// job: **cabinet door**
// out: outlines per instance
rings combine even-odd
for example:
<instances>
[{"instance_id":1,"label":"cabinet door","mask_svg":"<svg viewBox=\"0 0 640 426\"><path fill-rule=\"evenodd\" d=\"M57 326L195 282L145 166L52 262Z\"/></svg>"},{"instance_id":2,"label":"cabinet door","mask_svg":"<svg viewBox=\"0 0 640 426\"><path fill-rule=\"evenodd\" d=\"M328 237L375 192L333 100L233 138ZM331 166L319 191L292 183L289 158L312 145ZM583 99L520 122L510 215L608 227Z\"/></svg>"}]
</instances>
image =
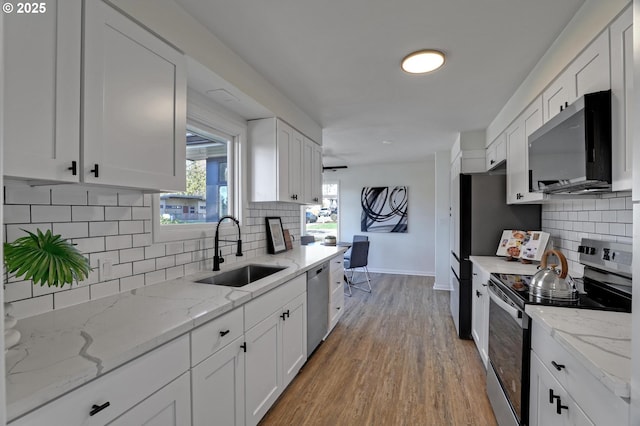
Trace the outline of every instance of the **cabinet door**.
<instances>
[{"instance_id":1,"label":"cabinet door","mask_svg":"<svg viewBox=\"0 0 640 426\"><path fill-rule=\"evenodd\" d=\"M572 81L566 69L561 75L556 78L542 94L543 106L543 119L545 123L559 113L570 101L571 94L575 92L575 89L571 89Z\"/></svg>"},{"instance_id":2,"label":"cabinet door","mask_svg":"<svg viewBox=\"0 0 640 426\"><path fill-rule=\"evenodd\" d=\"M282 337L281 347L282 361L282 388L284 388L291 382L307 359L307 345L306 332L307 330L306 293L304 293L287 304L283 307L281 315Z\"/></svg>"},{"instance_id":3,"label":"cabinet door","mask_svg":"<svg viewBox=\"0 0 640 426\"><path fill-rule=\"evenodd\" d=\"M530 382L530 405L529 424L532 426L551 426L560 425L567 426L571 425L580 426L593 426L594 424L544 366L533 351L531 357Z\"/></svg>"},{"instance_id":4,"label":"cabinet door","mask_svg":"<svg viewBox=\"0 0 640 426\"><path fill-rule=\"evenodd\" d=\"M632 147L633 141L632 137L633 117L632 119L633 97L633 11L631 6L613 22L610 28L611 56L612 124L612 191L627 191L632 189Z\"/></svg>"},{"instance_id":5,"label":"cabinet door","mask_svg":"<svg viewBox=\"0 0 640 426\"><path fill-rule=\"evenodd\" d=\"M302 153L304 143L304 139L303 135L294 129L293 132L293 138L289 148L289 166L288 170L289 190L293 201L302 203L304 200L303 176L302 167L303 157ZM282 201L288 201L286 198Z\"/></svg>"},{"instance_id":6,"label":"cabinet door","mask_svg":"<svg viewBox=\"0 0 640 426\"><path fill-rule=\"evenodd\" d=\"M277 127L276 143L277 155L277 201L294 201L294 189L290 185L289 175L292 174L290 170L292 161L290 158L294 141L294 129L290 126L282 121L278 120L276 125ZM256 179L260 179L260 176L256 176Z\"/></svg>"},{"instance_id":7,"label":"cabinet door","mask_svg":"<svg viewBox=\"0 0 640 426\"><path fill-rule=\"evenodd\" d=\"M570 104L580 97L587 93L611 89L610 76L610 60L609 31L605 30L568 66L567 71L571 79L571 92L568 100Z\"/></svg>"},{"instance_id":8,"label":"cabinet door","mask_svg":"<svg viewBox=\"0 0 640 426\"><path fill-rule=\"evenodd\" d=\"M244 424L245 366L245 354L241 346L245 337L241 337L193 368L191 373L193 393L193 426L210 425L214 418L216 424L240 426Z\"/></svg>"},{"instance_id":9,"label":"cabinet door","mask_svg":"<svg viewBox=\"0 0 640 426\"><path fill-rule=\"evenodd\" d=\"M279 324L281 312L278 311L256 325L245 333L246 348L245 361L245 390L246 424L251 426L256 425L276 400L282 389L281 381L280 348L281 337L280 339L281 328Z\"/></svg>"},{"instance_id":10,"label":"cabinet door","mask_svg":"<svg viewBox=\"0 0 640 426\"><path fill-rule=\"evenodd\" d=\"M472 335L486 369L488 364L488 304L489 300L487 292L487 283L489 279L489 273L485 271L481 268L474 264L473 267L473 276L472 280L473 290L472 313Z\"/></svg>"},{"instance_id":11,"label":"cabinet door","mask_svg":"<svg viewBox=\"0 0 640 426\"><path fill-rule=\"evenodd\" d=\"M169 191L184 191L186 183L185 169L186 141L186 60L182 54L102 1L92 0L85 2L84 67L84 100L83 135L84 161L82 175L86 182Z\"/></svg>"},{"instance_id":12,"label":"cabinet door","mask_svg":"<svg viewBox=\"0 0 640 426\"><path fill-rule=\"evenodd\" d=\"M306 137L304 138L303 155L303 165L302 170L304 185L304 198L306 203L313 204L318 204L322 202L322 147Z\"/></svg>"},{"instance_id":13,"label":"cabinet door","mask_svg":"<svg viewBox=\"0 0 640 426\"><path fill-rule=\"evenodd\" d=\"M25 15L5 15L4 22L4 78L6 82L4 86L3 159L5 176L22 178L79 182L80 130L81 33L81 8L79 3L58 0L46 2L46 13ZM70 169L74 161L78 170L75 174Z\"/></svg>"},{"instance_id":14,"label":"cabinet door","mask_svg":"<svg viewBox=\"0 0 640 426\"><path fill-rule=\"evenodd\" d=\"M191 425L191 415L190 384L189 373L187 372L121 416L109 425L118 426L141 425L150 426L187 426Z\"/></svg>"}]
</instances>

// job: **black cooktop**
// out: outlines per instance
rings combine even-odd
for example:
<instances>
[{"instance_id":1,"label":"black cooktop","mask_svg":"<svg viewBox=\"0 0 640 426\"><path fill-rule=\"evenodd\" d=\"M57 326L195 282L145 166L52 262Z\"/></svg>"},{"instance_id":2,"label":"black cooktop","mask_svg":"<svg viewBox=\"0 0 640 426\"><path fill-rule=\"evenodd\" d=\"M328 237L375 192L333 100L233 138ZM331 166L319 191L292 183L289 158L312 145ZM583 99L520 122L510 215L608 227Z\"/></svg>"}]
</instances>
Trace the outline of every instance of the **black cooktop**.
<instances>
[{"instance_id":1,"label":"black cooktop","mask_svg":"<svg viewBox=\"0 0 640 426\"><path fill-rule=\"evenodd\" d=\"M531 275L506 274L491 274L492 282L498 285L509 298L523 308L525 304L533 304L549 306L558 306L588 309L593 309L608 310L626 312L631 312L631 294L622 294L603 283L594 282L585 277L584 284L585 293L579 293L577 300L554 300L541 298L530 294L529 287L532 277Z\"/></svg>"}]
</instances>

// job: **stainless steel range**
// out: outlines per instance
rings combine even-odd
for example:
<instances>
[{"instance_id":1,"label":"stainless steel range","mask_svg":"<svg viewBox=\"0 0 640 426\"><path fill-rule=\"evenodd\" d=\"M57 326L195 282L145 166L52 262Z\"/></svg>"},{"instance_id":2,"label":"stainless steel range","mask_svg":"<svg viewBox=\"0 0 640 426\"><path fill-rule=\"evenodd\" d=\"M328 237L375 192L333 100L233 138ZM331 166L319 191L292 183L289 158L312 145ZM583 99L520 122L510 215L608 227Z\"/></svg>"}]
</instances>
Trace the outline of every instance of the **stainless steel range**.
<instances>
[{"instance_id":1,"label":"stainless steel range","mask_svg":"<svg viewBox=\"0 0 640 426\"><path fill-rule=\"evenodd\" d=\"M582 239L581 244L578 248L580 262L584 267L584 277L576 280L580 296L575 300L555 300L530 294L529 287L532 275L492 274L489 286L490 301L489 318L489 353L490 367L487 373L487 391L498 422L501 426L508 425L527 425L529 416L530 330L531 321L525 312L525 305L532 304L588 309L598 309L631 312L632 277L631 272L632 249L630 244L618 243L587 239Z\"/></svg>"}]
</instances>

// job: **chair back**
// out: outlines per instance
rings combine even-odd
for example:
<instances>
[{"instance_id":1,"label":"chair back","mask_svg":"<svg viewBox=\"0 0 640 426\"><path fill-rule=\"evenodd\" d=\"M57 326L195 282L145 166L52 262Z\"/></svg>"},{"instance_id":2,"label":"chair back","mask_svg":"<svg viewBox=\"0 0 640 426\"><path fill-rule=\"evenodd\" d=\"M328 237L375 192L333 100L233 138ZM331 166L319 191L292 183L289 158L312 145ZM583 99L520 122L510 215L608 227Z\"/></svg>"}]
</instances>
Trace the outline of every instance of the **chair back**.
<instances>
[{"instance_id":1,"label":"chair back","mask_svg":"<svg viewBox=\"0 0 640 426\"><path fill-rule=\"evenodd\" d=\"M369 240L368 236L362 235L355 235L354 234L352 242L361 241L367 241Z\"/></svg>"},{"instance_id":2,"label":"chair back","mask_svg":"<svg viewBox=\"0 0 640 426\"><path fill-rule=\"evenodd\" d=\"M368 241L354 241L351 250L351 254L349 264L349 268L365 267L368 263L368 254L370 242Z\"/></svg>"},{"instance_id":3,"label":"chair back","mask_svg":"<svg viewBox=\"0 0 640 426\"><path fill-rule=\"evenodd\" d=\"M301 245L307 245L311 243L315 242L315 237L311 235L303 235L305 236L301 236Z\"/></svg>"}]
</instances>

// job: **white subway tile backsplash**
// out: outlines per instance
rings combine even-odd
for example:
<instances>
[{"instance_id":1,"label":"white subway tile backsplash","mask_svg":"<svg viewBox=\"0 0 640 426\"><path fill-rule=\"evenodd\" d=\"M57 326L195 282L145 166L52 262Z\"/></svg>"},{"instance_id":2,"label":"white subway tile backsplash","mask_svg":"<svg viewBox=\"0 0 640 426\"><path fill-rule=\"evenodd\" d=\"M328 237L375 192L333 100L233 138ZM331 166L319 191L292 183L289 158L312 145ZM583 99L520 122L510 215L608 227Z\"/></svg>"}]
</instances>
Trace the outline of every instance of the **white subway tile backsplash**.
<instances>
[{"instance_id":1,"label":"white subway tile backsplash","mask_svg":"<svg viewBox=\"0 0 640 426\"><path fill-rule=\"evenodd\" d=\"M33 222L71 222L71 206L57 206L39 205L31 206L31 218Z\"/></svg>"},{"instance_id":2,"label":"white subway tile backsplash","mask_svg":"<svg viewBox=\"0 0 640 426\"><path fill-rule=\"evenodd\" d=\"M31 222L30 205L4 205L3 210L3 223L6 224L23 223L27 223Z\"/></svg>"},{"instance_id":3,"label":"white subway tile backsplash","mask_svg":"<svg viewBox=\"0 0 640 426\"><path fill-rule=\"evenodd\" d=\"M52 232L57 235L61 235L62 237L67 239L80 238L85 238L89 236L89 226L88 222L74 222L70 223L54 223Z\"/></svg>"},{"instance_id":4,"label":"white subway tile backsplash","mask_svg":"<svg viewBox=\"0 0 640 426\"><path fill-rule=\"evenodd\" d=\"M119 235L117 236L111 236L105 237L106 243L106 250L112 250L125 249L132 248L132 235Z\"/></svg>"},{"instance_id":5,"label":"white subway tile backsplash","mask_svg":"<svg viewBox=\"0 0 640 426\"><path fill-rule=\"evenodd\" d=\"M62 186L58 187L53 187L51 190L51 204L58 205L87 205L88 197L86 189L80 187L70 186Z\"/></svg>"},{"instance_id":6,"label":"white subway tile backsplash","mask_svg":"<svg viewBox=\"0 0 640 426\"><path fill-rule=\"evenodd\" d=\"M73 221L100 221L105 220L105 207L101 206L72 206L72 213L71 211Z\"/></svg>"},{"instance_id":7,"label":"white subway tile backsplash","mask_svg":"<svg viewBox=\"0 0 640 426\"><path fill-rule=\"evenodd\" d=\"M616 211L616 217L615 221L619 223L623 223L630 224L633 222L633 211L631 210L620 210Z\"/></svg>"},{"instance_id":8,"label":"white subway tile backsplash","mask_svg":"<svg viewBox=\"0 0 640 426\"><path fill-rule=\"evenodd\" d=\"M105 207L105 220L131 220L132 217L131 212L131 207Z\"/></svg>"},{"instance_id":9,"label":"white subway tile backsplash","mask_svg":"<svg viewBox=\"0 0 640 426\"><path fill-rule=\"evenodd\" d=\"M609 208L612 210L624 210L626 205L625 198L613 198L609 200Z\"/></svg>"},{"instance_id":10,"label":"white subway tile backsplash","mask_svg":"<svg viewBox=\"0 0 640 426\"><path fill-rule=\"evenodd\" d=\"M620 236L625 236L626 234L626 228L624 223L611 223L609 227L609 232L611 235Z\"/></svg>"},{"instance_id":11,"label":"white subway tile backsplash","mask_svg":"<svg viewBox=\"0 0 640 426\"><path fill-rule=\"evenodd\" d=\"M118 193L118 204L121 206L143 206L144 202L144 198L143 194L135 192L130 193Z\"/></svg>"},{"instance_id":12,"label":"white subway tile backsplash","mask_svg":"<svg viewBox=\"0 0 640 426\"><path fill-rule=\"evenodd\" d=\"M609 223L596 223L595 226L595 232L599 234L609 234L610 232L610 227Z\"/></svg>"},{"instance_id":13,"label":"white subway tile backsplash","mask_svg":"<svg viewBox=\"0 0 640 426\"><path fill-rule=\"evenodd\" d=\"M90 189L88 192L88 205L113 206L117 206L118 202L118 197L117 192L107 189Z\"/></svg>"},{"instance_id":14,"label":"white subway tile backsplash","mask_svg":"<svg viewBox=\"0 0 640 426\"><path fill-rule=\"evenodd\" d=\"M138 234L144 232L144 221L119 221L119 234Z\"/></svg>"},{"instance_id":15,"label":"white subway tile backsplash","mask_svg":"<svg viewBox=\"0 0 640 426\"><path fill-rule=\"evenodd\" d=\"M107 222L89 222L89 233L91 237L100 236L110 236L118 234L118 222L112 221Z\"/></svg>"},{"instance_id":16,"label":"white subway tile backsplash","mask_svg":"<svg viewBox=\"0 0 640 426\"><path fill-rule=\"evenodd\" d=\"M5 286L5 300L18 302L19 315L23 317L118 293L130 291L143 286L177 278L211 268L214 242L212 237L156 244L152 240L152 196L141 192L81 186L57 186L53 188L32 187L19 183L5 187L6 199L3 207L5 234L8 242L25 235L21 228L31 231L51 229L71 241L83 253L88 256L93 269L86 280L64 288L34 286L13 276ZM221 248L229 264L266 253L265 216L280 216L286 229L299 239L300 206L281 203L251 203L242 225L244 258L235 258L235 243L221 242ZM573 205L558 204L550 212L544 211L544 217L552 217L557 224L560 216L575 221L581 212L567 213ZM235 240L237 228L229 223L220 229L222 238ZM112 261L110 277L101 277L99 271L100 259ZM562 232L573 232L566 224Z\"/></svg>"},{"instance_id":17,"label":"white subway tile backsplash","mask_svg":"<svg viewBox=\"0 0 640 426\"><path fill-rule=\"evenodd\" d=\"M117 278L116 280L107 281L96 284L90 286L90 298L93 300L104 297L109 296L116 294L120 292L120 282Z\"/></svg>"},{"instance_id":18,"label":"white subway tile backsplash","mask_svg":"<svg viewBox=\"0 0 640 426\"><path fill-rule=\"evenodd\" d=\"M129 291L145 286L144 274L140 274L122 278L120 280L120 291L123 292Z\"/></svg>"},{"instance_id":19,"label":"white subway tile backsplash","mask_svg":"<svg viewBox=\"0 0 640 426\"><path fill-rule=\"evenodd\" d=\"M54 305L55 309L58 309L70 306L89 301L90 299L90 288L87 286L83 287L80 287L69 290L58 292L53 295L54 299Z\"/></svg>"},{"instance_id":20,"label":"white subway tile backsplash","mask_svg":"<svg viewBox=\"0 0 640 426\"><path fill-rule=\"evenodd\" d=\"M51 198L51 190L45 187L31 187L24 183L12 183L6 182L5 189L5 196L4 200L5 204L29 204L33 205L50 204Z\"/></svg>"},{"instance_id":21,"label":"white subway tile backsplash","mask_svg":"<svg viewBox=\"0 0 640 426\"><path fill-rule=\"evenodd\" d=\"M45 233L47 229L48 230L52 230L52 223L32 223L30 224L6 225L6 239L8 243L15 241L17 239L28 235L25 231L36 233L38 229Z\"/></svg>"}]
</instances>

